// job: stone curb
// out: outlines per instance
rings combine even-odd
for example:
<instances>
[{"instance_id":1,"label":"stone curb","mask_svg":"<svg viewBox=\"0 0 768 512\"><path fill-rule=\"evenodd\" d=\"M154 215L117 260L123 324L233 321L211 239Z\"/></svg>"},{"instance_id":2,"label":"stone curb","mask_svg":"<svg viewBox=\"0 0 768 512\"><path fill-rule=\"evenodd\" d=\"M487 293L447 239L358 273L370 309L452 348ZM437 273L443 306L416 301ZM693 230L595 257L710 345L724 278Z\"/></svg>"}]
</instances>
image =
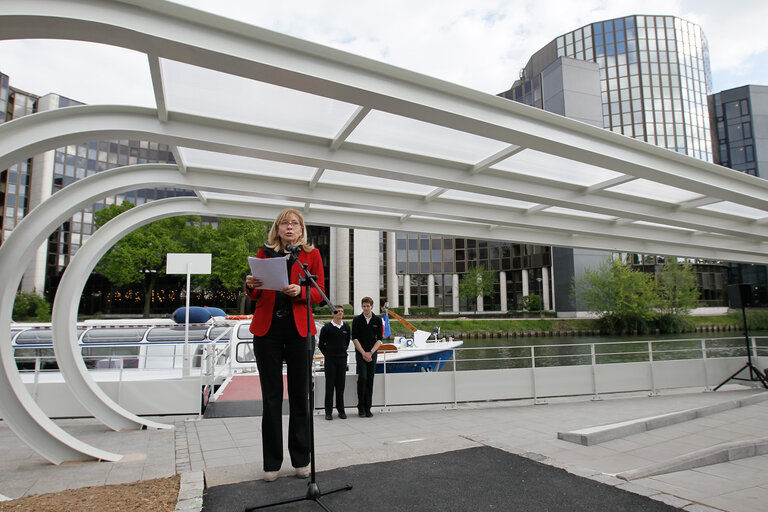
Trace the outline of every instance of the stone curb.
<instances>
[{"instance_id":1,"label":"stone curb","mask_svg":"<svg viewBox=\"0 0 768 512\"><path fill-rule=\"evenodd\" d=\"M768 454L768 437L724 443L685 454L660 463L653 464L640 468L619 473L615 477L628 481L651 476L690 469L707 465L727 462L744 458Z\"/></svg>"},{"instance_id":2,"label":"stone curb","mask_svg":"<svg viewBox=\"0 0 768 512\"><path fill-rule=\"evenodd\" d=\"M692 409L606 425L564 432L558 432L558 439L586 446L594 445L623 437L648 431L737 408L751 405L768 400L768 393L762 392L742 399L732 400L695 409Z\"/></svg>"},{"instance_id":3,"label":"stone curb","mask_svg":"<svg viewBox=\"0 0 768 512\"><path fill-rule=\"evenodd\" d=\"M203 506L204 476L202 471L190 471L181 474L181 479L179 491L179 495L175 511L182 512L200 512Z\"/></svg>"}]
</instances>

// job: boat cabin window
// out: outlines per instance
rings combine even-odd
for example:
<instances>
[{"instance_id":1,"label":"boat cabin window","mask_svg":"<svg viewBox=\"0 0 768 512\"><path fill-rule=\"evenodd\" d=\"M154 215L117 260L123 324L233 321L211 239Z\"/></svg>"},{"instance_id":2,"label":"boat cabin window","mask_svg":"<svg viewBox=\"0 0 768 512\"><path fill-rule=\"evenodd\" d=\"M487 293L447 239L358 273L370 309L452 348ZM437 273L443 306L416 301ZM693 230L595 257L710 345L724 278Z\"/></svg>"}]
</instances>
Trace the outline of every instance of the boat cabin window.
<instances>
[{"instance_id":1,"label":"boat cabin window","mask_svg":"<svg viewBox=\"0 0 768 512\"><path fill-rule=\"evenodd\" d=\"M242 363L255 363L256 361L255 356L253 350L253 342L240 342L237 344L236 357L237 362Z\"/></svg>"},{"instance_id":2,"label":"boat cabin window","mask_svg":"<svg viewBox=\"0 0 768 512\"><path fill-rule=\"evenodd\" d=\"M125 327L115 328L103 327L101 328L91 328L85 334L82 339L82 343L129 343L133 342L137 343L142 341L147 328L141 328Z\"/></svg>"},{"instance_id":3,"label":"boat cabin window","mask_svg":"<svg viewBox=\"0 0 768 512\"><path fill-rule=\"evenodd\" d=\"M147 341L152 342L184 341L185 333L185 328L183 324L176 326L171 326L153 327L147 335ZM188 340L192 342L199 342L204 341L208 326L202 325L189 325L189 331Z\"/></svg>"},{"instance_id":4,"label":"boat cabin window","mask_svg":"<svg viewBox=\"0 0 768 512\"><path fill-rule=\"evenodd\" d=\"M24 331L19 334L16 339L16 344L52 344L52 334L51 329L43 328L33 328Z\"/></svg>"},{"instance_id":5,"label":"boat cabin window","mask_svg":"<svg viewBox=\"0 0 768 512\"><path fill-rule=\"evenodd\" d=\"M208 340L214 340L218 339L219 341L224 342L228 341L230 332L232 328L228 326L216 326L211 328L210 332L208 334Z\"/></svg>"},{"instance_id":6,"label":"boat cabin window","mask_svg":"<svg viewBox=\"0 0 768 512\"><path fill-rule=\"evenodd\" d=\"M238 339L249 340L253 340L253 334L249 332L250 324L245 323L238 326L237 337Z\"/></svg>"}]
</instances>

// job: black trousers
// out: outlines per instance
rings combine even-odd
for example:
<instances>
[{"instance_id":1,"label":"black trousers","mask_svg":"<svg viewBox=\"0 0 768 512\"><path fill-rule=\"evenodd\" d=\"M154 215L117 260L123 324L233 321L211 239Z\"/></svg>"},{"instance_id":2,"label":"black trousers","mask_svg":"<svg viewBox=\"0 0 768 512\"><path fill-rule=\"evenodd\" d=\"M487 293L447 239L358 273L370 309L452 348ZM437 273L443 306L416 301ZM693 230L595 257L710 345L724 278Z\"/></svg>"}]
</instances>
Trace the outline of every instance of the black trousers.
<instances>
[{"instance_id":1,"label":"black trousers","mask_svg":"<svg viewBox=\"0 0 768 512\"><path fill-rule=\"evenodd\" d=\"M377 352L372 353L372 362L365 362L359 352L356 352L356 359L358 379L357 381L358 411L370 412L372 405L372 398L374 379L377 357Z\"/></svg>"},{"instance_id":2,"label":"black trousers","mask_svg":"<svg viewBox=\"0 0 768 512\"><path fill-rule=\"evenodd\" d=\"M293 319L290 315L280 319L274 318L269 332L263 337L254 337L254 351L259 372L263 398L262 433L263 463L263 471L278 471L281 467L283 459L282 414L283 387L282 366L284 360L287 367L287 381L289 404L288 448L291 461L293 467L304 467L310 463L310 445L308 419L308 372L309 356L306 339L299 335L293 323Z\"/></svg>"},{"instance_id":3,"label":"black trousers","mask_svg":"<svg viewBox=\"0 0 768 512\"><path fill-rule=\"evenodd\" d=\"M334 391L336 396L336 408L339 413L343 413L345 409L344 404L344 395L346 374L347 360L346 356L340 357L326 357L324 365L325 379L325 414L331 414L333 409L333 403Z\"/></svg>"}]
</instances>

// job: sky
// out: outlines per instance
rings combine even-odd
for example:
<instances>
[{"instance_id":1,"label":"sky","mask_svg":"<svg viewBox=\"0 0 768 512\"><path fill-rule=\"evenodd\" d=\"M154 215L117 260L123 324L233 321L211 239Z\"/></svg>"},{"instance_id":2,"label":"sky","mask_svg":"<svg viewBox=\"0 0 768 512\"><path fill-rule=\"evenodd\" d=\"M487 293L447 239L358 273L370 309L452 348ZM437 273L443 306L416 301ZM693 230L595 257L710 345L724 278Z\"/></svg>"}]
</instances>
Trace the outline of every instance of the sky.
<instances>
[{"instance_id":1,"label":"sky","mask_svg":"<svg viewBox=\"0 0 768 512\"><path fill-rule=\"evenodd\" d=\"M708 38L714 92L749 84L768 85L768 39L764 33L764 20L768 19L768 2L761 0L527 0L286 0L280 2L261 0L174 0L178 3L363 56L485 92L495 94L509 89L532 54L558 36L592 22L634 14L674 15L699 24ZM0 41L0 71L10 76L11 86L39 95L53 92L90 104L121 104L154 106L146 56L131 51L71 41L24 40L20 41Z\"/></svg>"}]
</instances>

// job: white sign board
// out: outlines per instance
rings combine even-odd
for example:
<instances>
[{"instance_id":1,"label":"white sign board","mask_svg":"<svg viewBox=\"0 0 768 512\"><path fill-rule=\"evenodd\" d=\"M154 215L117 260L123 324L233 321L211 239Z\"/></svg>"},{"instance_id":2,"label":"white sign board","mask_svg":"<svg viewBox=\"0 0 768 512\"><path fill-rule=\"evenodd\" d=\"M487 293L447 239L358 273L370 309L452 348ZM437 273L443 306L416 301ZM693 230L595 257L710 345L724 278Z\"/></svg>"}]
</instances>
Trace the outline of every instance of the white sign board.
<instances>
[{"instance_id":1,"label":"white sign board","mask_svg":"<svg viewBox=\"0 0 768 512\"><path fill-rule=\"evenodd\" d=\"M167 253L167 264L166 273L169 274L200 274L211 274L211 253Z\"/></svg>"}]
</instances>

